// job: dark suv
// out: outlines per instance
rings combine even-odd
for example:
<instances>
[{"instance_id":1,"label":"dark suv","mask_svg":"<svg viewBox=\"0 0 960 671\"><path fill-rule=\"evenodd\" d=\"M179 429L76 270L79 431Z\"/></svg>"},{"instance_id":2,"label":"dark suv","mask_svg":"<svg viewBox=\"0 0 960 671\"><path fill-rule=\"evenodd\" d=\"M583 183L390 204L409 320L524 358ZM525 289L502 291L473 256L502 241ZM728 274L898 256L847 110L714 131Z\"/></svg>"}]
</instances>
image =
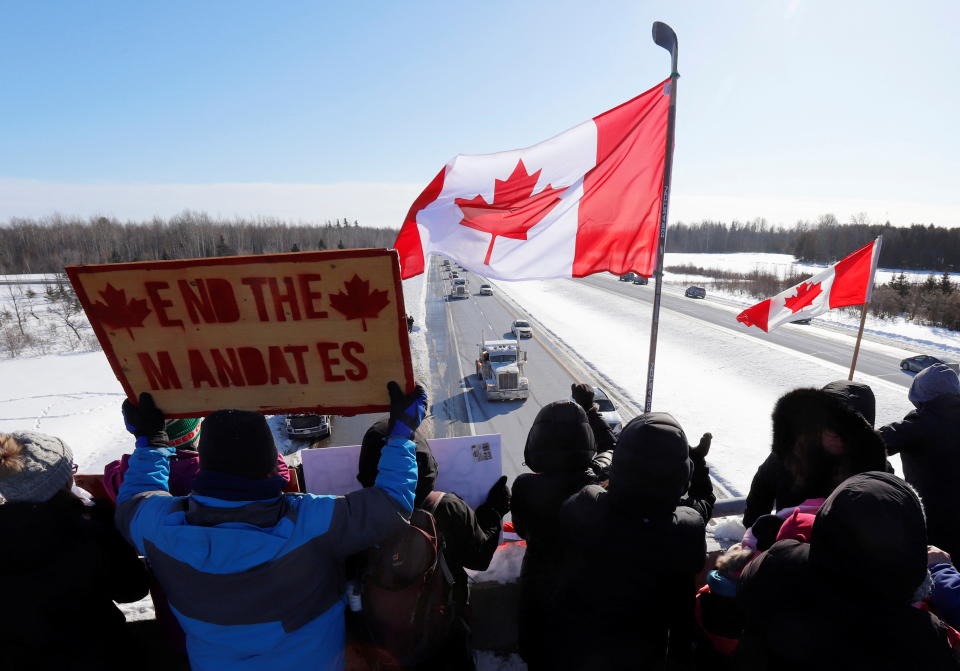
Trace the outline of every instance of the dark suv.
<instances>
[{"instance_id":1,"label":"dark suv","mask_svg":"<svg viewBox=\"0 0 960 671\"><path fill-rule=\"evenodd\" d=\"M705 299L706 291L704 287L691 286L686 289L684 294L686 297L697 298Z\"/></svg>"}]
</instances>

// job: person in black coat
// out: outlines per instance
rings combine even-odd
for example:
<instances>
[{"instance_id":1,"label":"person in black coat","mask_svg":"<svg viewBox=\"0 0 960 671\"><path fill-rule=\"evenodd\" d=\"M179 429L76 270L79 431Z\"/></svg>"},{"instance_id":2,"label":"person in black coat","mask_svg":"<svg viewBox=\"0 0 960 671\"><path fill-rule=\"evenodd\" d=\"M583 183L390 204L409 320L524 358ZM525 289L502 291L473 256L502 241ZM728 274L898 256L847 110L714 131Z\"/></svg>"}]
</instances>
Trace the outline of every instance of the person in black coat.
<instances>
[{"instance_id":1,"label":"person in black coat","mask_svg":"<svg viewBox=\"0 0 960 671\"><path fill-rule=\"evenodd\" d=\"M637 416L624 427L617 441L608 488L590 484L568 499L562 507L560 519L564 547L558 607L563 619L556 636L557 652L553 668L579 671L663 668L668 658L682 669L691 665L696 579L706 560L705 526L712 513L715 496L705 460L712 436L705 433L697 448L690 448L682 428L670 414L657 412Z\"/></svg>"},{"instance_id":2,"label":"person in black coat","mask_svg":"<svg viewBox=\"0 0 960 671\"><path fill-rule=\"evenodd\" d=\"M587 485L607 480L611 457L610 451L597 455L594 429L587 412L579 404L568 401L555 401L541 408L528 434L524 452L525 465L534 472L519 475L514 482L512 515L515 530L527 543L520 576L519 650L530 671L552 668L550 649L556 640L555 603L560 556L567 539L559 530L559 511L565 499ZM586 402L586 396L579 393L579 398Z\"/></svg>"},{"instance_id":3,"label":"person in black coat","mask_svg":"<svg viewBox=\"0 0 960 671\"><path fill-rule=\"evenodd\" d=\"M457 618L447 646L437 658L416 666L417 671L468 671L474 669L467 617L469 598L468 577L464 569L483 571L487 569L498 546L503 517L510 511L511 495L506 476L502 476L489 490L486 501L474 510L462 499L454 493L444 493L432 513L442 540L443 557L454 579L453 594L457 611ZM373 486L377 476L380 453L388 435L388 419L383 419L371 426L364 435L359 461L357 480L365 487ZM415 443L418 475L414 506L420 508L434 488L439 469L427 442L415 432L413 438Z\"/></svg>"},{"instance_id":4,"label":"person in black coat","mask_svg":"<svg viewBox=\"0 0 960 671\"><path fill-rule=\"evenodd\" d=\"M899 478L883 471L858 474L844 481L827 499L817 515L809 544L794 540L779 541L747 566L741 575L737 597L746 622L733 667L745 671L807 671L811 670L932 671L960 669L957 656L949 645L946 627L934 615L911 605L929 592L926 532L922 505L915 492Z\"/></svg>"},{"instance_id":5,"label":"person in black coat","mask_svg":"<svg viewBox=\"0 0 960 671\"><path fill-rule=\"evenodd\" d=\"M838 483L850 475L869 470L892 470L886 463L882 442L872 429L875 418L875 397L870 387L863 384L842 380L829 383L821 389L797 389L786 394L779 399L773 412L773 443L771 452L755 473L747 496L743 523L748 529L761 516L780 509L798 505L807 499L826 497Z\"/></svg>"},{"instance_id":6,"label":"person in black coat","mask_svg":"<svg viewBox=\"0 0 960 671\"><path fill-rule=\"evenodd\" d=\"M900 421L881 427L880 433L885 443L888 454L901 454L905 479L916 488L924 503L927 515L927 526L930 542L946 551L955 558L960 557L960 506L956 494L957 485L960 481L960 377L944 364L935 364L917 374L911 386L908 397L916 408Z\"/></svg>"},{"instance_id":7,"label":"person in black coat","mask_svg":"<svg viewBox=\"0 0 960 671\"><path fill-rule=\"evenodd\" d=\"M0 534L3 550L0 571L0 669L48 669L95 670L127 668L132 650L124 625L125 617L113 602L133 602L147 595L148 573L136 553L113 526L113 509L106 500L87 505L72 493L72 452L61 439L34 432L16 432L8 435L0 434L0 495L5 501L0 507Z\"/></svg>"}]
</instances>

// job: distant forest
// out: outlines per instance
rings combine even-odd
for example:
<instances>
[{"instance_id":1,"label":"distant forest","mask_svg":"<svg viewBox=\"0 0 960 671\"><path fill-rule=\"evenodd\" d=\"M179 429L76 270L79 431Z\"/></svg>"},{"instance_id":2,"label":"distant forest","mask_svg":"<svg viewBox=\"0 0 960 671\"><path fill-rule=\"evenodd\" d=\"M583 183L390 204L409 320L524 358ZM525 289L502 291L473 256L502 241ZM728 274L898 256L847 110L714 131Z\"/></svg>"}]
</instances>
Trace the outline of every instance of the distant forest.
<instances>
[{"instance_id":1,"label":"distant forest","mask_svg":"<svg viewBox=\"0 0 960 671\"><path fill-rule=\"evenodd\" d=\"M0 273L54 273L65 265L167 259L365 247L392 247L397 229L365 227L345 218L317 224L291 223L274 219L213 218L204 213L186 212L170 218L138 222L124 222L100 216L87 219L56 216L40 219L15 218L0 227ZM711 253L758 252L790 254L808 263L832 263L883 233L880 266L891 268L960 272L960 229L916 224L906 227L869 223L862 215L843 225L831 215L823 215L814 223L801 222L791 227L769 225L765 220L727 223L708 221L670 225L666 251Z\"/></svg>"},{"instance_id":2,"label":"distant forest","mask_svg":"<svg viewBox=\"0 0 960 671\"><path fill-rule=\"evenodd\" d=\"M855 217L850 223L841 224L831 215L824 215L815 223L800 223L792 227L772 226L760 219L745 223L735 222L730 224L708 221L690 224L678 223L668 227L667 251L708 253L761 252L791 254L804 263L832 263L883 234L879 265L888 268L943 271L960 271L960 228L947 228L917 224L906 227L895 227L888 223L876 224L866 223L866 217Z\"/></svg>"},{"instance_id":3,"label":"distant forest","mask_svg":"<svg viewBox=\"0 0 960 671\"><path fill-rule=\"evenodd\" d=\"M11 219L7 225L0 225L0 273L10 274L59 272L64 265L170 259L366 247L391 247L398 230L366 227L345 218L319 224L293 224L279 220L215 219L203 213L186 212L168 219L155 218L144 222L126 222L100 217L86 219L55 216L42 219Z\"/></svg>"}]
</instances>

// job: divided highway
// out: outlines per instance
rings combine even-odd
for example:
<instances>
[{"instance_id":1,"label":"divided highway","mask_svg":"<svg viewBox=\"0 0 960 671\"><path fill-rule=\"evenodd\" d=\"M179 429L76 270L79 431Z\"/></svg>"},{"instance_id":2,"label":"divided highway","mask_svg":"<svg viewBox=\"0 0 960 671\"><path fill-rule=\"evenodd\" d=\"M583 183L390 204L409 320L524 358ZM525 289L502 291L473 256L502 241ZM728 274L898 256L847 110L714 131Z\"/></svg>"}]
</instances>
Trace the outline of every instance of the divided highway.
<instances>
[{"instance_id":1,"label":"divided highway","mask_svg":"<svg viewBox=\"0 0 960 671\"><path fill-rule=\"evenodd\" d=\"M785 325L769 334L755 327L746 328L737 322L735 316L742 308L731 309L732 304L713 298L708 294L706 299L685 298L681 289L664 285L661 300L661 310L671 310L759 340L764 340L801 353L849 368L854 342L854 337L831 338L815 326L805 325ZM857 371L908 387L912 381L912 377L900 372L900 357L873 351L868 347L862 347L858 357ZM629 297L652 307L654 292L654 284L640 285L619 281L616 277L607 274L584 278L577 281L600 290Z\"/></svg>"}]
</instances>

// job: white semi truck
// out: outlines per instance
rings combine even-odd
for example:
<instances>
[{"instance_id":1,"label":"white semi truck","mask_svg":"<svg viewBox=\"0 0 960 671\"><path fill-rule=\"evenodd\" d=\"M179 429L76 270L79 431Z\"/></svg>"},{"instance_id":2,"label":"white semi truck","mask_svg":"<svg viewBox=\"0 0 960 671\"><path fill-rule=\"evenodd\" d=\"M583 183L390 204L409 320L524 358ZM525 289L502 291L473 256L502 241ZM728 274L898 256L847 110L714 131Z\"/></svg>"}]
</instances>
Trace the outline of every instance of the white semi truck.
<instances>
[{"instance_id":1,"label":"white semi truck","mask_svg":"<svg viewBox=\"0 0 960 671\"><path fill-rule=\"evenodd\" d=\"M528 380L524 375L524 364L526 360L526 352L521 350L518 340L484 340L479 347L479 356L476 362L476 371L488 400L522 400L528 398L529 390Z\"/></svg>"},{"instance_id":2,"label":"white semi truck","mask_svg":"<svg viewBox=\"0 0 960 671\"><path fill-rule=\"evenodd\" d=\"M456 298L469 298L468 283L465 278L453 278L451 280L449 296L451 299Z\"/></svg>"}]
</instances>

